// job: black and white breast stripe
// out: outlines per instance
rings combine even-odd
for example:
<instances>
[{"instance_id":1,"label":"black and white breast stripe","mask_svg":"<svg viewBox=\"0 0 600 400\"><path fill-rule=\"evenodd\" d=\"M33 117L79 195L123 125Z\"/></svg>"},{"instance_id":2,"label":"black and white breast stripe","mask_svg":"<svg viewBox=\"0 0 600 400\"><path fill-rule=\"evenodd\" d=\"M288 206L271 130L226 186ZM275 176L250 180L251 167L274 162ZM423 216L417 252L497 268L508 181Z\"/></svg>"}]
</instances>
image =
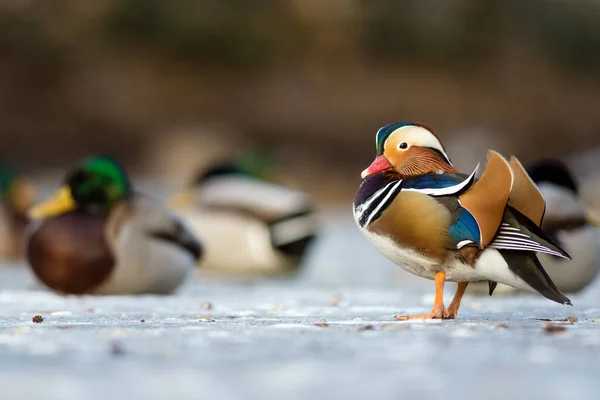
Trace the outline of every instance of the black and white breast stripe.
<instances>
[{"instance_id":1,"label":"black and white breast stripe","mask_svg":"<svg viewBox=\"0 0 600 400\"><path fill-rule=\"evenodd\" d=\"M546 253L563 258L569 258L554 250L550 249L531 239L529 235L522 233L518 228L513 227L506 223L502 223L496 237L487 247L491 248L513 250L530 251Z\"/></svg>"},{"instance_id":2,"label":"black and white breast stripe","mask_svg":"<svg viewBox=\"0 0 600 400\"><path fill-rule=\"evenodd\" d=\"M359 205L355 205L355 217L359 225L363 227L377 219L385 209L395 198L401 189L402 180L397 180L390 182L377 191L365 201Z\"/></svg>"}]
</instances>

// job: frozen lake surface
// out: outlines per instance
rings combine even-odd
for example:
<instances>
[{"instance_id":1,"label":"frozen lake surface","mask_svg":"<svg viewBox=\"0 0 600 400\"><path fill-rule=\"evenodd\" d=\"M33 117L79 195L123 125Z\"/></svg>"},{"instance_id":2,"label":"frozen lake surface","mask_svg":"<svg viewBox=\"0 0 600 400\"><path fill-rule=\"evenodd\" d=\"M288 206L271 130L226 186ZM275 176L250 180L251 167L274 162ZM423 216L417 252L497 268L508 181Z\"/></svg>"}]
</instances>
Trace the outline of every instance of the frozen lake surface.
<instances>
[{"instance_id":1,"label":"frozen lake surface","mask_svg":"<svg viewBox=\"0 0 600 400\"><path fill-rule=\"evenodd\" d=\"M574 307L561 306L535 295L481 297L466 296L457 321L396 322L393 315L429 311L433 301L433 283L406 275L380 257L359 235L348 221L332 227L315 248L303 273L295 279L256 281L228 281L195 277L174 296L108 297L62 297L37 288L27 270L18 266L0 268L0 399L300 399L319 398L342 399L527 399L597 399L600 389L600 288L597 284L573 298ZM556 322L548 332L547 322L535 318L561 320L571 316L577 317L578 323ZM31 321L38 314L45 319L39 325ZM448 299L454 288L449 284Z\"/></svg>"}]
</instances>

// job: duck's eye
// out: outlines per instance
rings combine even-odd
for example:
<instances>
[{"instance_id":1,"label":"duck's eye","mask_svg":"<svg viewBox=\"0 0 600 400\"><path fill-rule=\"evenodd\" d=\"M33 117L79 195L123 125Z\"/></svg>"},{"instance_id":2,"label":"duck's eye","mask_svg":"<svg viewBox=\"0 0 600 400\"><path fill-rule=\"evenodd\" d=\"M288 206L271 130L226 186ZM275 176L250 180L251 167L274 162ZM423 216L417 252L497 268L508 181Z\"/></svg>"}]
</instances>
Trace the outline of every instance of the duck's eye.
<instances>
[{"instance_id":1,"label":"duck's eye","mask_svg":"<svg viewBox=\"0 0 600 400\"><path fill-rule=\"evenodd\" d=\"M403 150L408 148L408 144L407 142L403 142L398 145L398 148Z\"/></svg>"}]
</instances>

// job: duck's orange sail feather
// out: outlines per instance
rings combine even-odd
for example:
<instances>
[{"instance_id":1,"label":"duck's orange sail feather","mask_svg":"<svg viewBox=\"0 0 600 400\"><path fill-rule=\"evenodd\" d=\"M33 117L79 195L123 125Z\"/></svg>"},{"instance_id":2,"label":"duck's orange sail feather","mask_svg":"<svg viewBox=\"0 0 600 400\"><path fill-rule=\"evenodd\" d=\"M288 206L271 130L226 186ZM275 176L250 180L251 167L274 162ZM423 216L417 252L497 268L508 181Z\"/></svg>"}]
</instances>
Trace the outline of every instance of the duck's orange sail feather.
<instances>
[{"instance_id":1,"label":"duck's orange sail feather","mask_svg":"<svg viewBox=\"0 0 600 400\"><path fill-rule=\"evenodd\" d=\"M479 226L481 238L480 243L480 247L482 248L492 241L500 226L509 197L513 183L513 174L510 165L499 153L490 150L488 154L488 159L485 171L480 179L465 193L459 197L462 207L466 208L474 217Z\"/></svg>"}]
</instances>

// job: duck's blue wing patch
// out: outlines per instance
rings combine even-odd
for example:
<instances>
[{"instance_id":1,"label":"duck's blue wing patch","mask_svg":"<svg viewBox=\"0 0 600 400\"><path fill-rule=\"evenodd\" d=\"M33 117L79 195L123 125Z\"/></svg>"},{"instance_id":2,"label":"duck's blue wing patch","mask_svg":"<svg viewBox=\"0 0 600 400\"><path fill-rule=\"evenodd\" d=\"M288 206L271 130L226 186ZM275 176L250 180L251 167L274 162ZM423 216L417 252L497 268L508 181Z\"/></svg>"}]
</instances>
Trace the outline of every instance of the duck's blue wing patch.
<instances>
[{"instance_id":1,"label":"duck's blue wing patch","mask_svg":"<svg viewBox=\"0 0 600 400\"><path fill-rule=\"evenodd\" d=\"M481 240L480 237L480 232L478 224L472 214L467 210L461 207L459 207L456 212L458 214L458 218L449 228L449 234L456 242L458 248L465 246L463 245L474 244L479 246Z\"/></svg>"}]
</instances>

